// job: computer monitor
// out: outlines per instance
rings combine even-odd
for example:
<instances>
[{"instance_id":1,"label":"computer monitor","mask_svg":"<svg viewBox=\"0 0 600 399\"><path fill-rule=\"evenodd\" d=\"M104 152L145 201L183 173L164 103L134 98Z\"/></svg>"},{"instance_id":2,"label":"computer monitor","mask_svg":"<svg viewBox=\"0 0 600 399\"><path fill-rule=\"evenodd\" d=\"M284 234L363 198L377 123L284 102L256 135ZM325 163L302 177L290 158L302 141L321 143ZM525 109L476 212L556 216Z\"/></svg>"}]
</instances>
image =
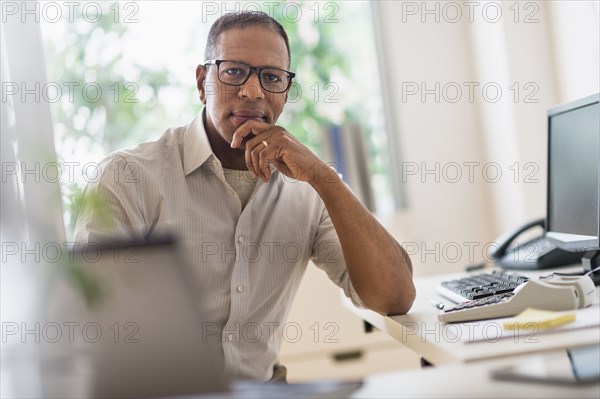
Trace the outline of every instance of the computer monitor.
<instances>
[{"instance_id":1,"label":"computer monitor","mask_svg":"<svg viewBox=\"0 0 600 399\"><path fill-rule=\"evenodd\" d=\"M571 251L588 251L582 261L585 270L598 266L600 249L600 94L595 94L548 110L548 175L546 236L559 247Z\"/></svg>"}]
</instances>

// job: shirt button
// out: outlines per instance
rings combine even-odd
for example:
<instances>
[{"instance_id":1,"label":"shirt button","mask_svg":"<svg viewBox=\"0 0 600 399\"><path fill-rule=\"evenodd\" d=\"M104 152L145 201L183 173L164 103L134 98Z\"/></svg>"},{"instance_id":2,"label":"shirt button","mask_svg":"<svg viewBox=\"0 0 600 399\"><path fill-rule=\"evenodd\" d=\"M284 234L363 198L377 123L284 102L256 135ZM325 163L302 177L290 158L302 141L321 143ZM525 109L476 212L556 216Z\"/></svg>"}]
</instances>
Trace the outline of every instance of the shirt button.
<instances>
[{"instance_id":1,"label":"shirt button","mask_svg":"<svg viewBox=\"0 0 600 399\"><path fill-rule=\"evenodd\" d=\"M244 285L241 284L237 286L236 289L238 293L242 293L243 292L245 288Z\"/></svg>"},{"instance_id":2,"label":"shirt button","mask_svg":"<svg viewBox=\"0 0 600 399\"><path fill-rule=\"evenodd\" d=\"M233 334L227 334L227 340L230 342L232 342L234 338Z\"/></svg>"},{"instance_id":3,"label":"shirt button","mask_svg":"<svg viewBox=\"0 0 600 399\"><path fill-rule=\"evenodd\" d=\"M243 243L244 241L244 237L240 235L239 237L238 235L238 243Z\"/></svg>"}]
</instances>

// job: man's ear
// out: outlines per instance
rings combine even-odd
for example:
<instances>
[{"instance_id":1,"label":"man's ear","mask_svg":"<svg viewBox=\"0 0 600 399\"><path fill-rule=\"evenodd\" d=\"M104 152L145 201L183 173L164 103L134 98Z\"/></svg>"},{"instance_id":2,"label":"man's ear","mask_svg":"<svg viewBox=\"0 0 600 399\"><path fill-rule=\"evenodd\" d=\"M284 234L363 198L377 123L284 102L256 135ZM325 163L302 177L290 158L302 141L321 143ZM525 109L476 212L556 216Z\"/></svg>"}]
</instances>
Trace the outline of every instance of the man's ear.
<instances>
[{"instance_id":1,"label":"man's ear","mask_svg":"<svg viewBox=\"0 0 600 399\"><path fill-rule=\"evenodd\" d=\"M199 92L199 97L202 103L206 105L206 96L205 83L207 70L205 65L198 65L196 69L196 78L197 88Z\"/></svg>"}]
</instances>

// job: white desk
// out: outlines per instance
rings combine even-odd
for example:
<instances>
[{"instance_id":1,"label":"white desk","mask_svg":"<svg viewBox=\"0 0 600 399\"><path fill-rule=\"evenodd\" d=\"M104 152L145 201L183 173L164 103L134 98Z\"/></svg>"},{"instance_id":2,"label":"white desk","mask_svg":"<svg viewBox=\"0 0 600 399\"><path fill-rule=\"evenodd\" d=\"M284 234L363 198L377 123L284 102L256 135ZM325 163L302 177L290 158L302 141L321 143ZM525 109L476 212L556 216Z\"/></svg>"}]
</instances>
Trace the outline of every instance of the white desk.
<instances>
[{"instance_id":1,"label":"white desk","mask_svg":"<svg viewBox=\"0 0 600 399\"><path fill-rule=\"evenodd\" d=\"M396 339L434 365L456 364L517 355L600 343L600 328L589 328L559 333L538 333L531 337L520 336L516 339L511 338L495 340L499 323L492 321L480 321L482 328L489 327L490 337L487 341L472 343L456 340L455 329L437 320L438 311L430 302L431 298L441 299L434 289L440 282L464 276L467 273L456 273L415 279L417 296L413 307L407 315L397 316L383 316L370 310L358 309L345 298L344 305L361 318ZM459 332L463 338L476 334L466 329ZM546 272L520 273L535 278ZM599 306L598 291L597 287L597 296L594 306Z\"/></svg>"},{"instance_id":2,"label":"white desk","mask_svg":"<svg viewBox=\"0 0 600 399\"><path fill-rule=\"evenodd\" d=\"M545 355L524 355L508 358L479 362L467 365L463 364L422 369L413 371L374 375L367 378L362 387L350 397L355 398L502 398L600 398L600 382L584 385L560 385L548 383L503 381L495 380L490 377L490 371L504 366L516 361L531 361Z\"/></svg>"},{"instance_id":3,"label":"white desk","mask_svg":"<svg viewBox=\"0 0 600 399\"><path fill-rule=\"evenodd\" d=\"M362 386L347 396L354 399L371 398L508 398L512 399L519 398L600 398L600 381L591 384L573 385L561 385L544 382L524 382L502 381L491 378L491 371L511 365L513 361L530 362L536 360L543 361L547 358L563 357L568 364L567 356L564 349L541 355L522 355L509 358L490 360L467 365L463 364L373 375L365 379ZM196 398L227 399L251 399L267 397L306 397L308 394L301 395L290 386L269 387L261 383L253 383L240 386L235 384L229 392L199 396ZM310 396L308 397L347 397L346 394L339 393Z\"/></svg>"}]
</instances>

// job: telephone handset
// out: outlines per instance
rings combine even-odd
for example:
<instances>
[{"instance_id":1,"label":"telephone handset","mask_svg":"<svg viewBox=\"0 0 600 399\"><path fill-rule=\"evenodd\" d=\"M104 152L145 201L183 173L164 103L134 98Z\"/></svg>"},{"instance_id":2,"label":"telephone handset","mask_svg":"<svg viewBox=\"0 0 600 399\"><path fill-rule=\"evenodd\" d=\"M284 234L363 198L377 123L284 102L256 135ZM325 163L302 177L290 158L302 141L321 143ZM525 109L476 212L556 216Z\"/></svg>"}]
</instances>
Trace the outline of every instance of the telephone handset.
<instances>
[{"instance_id":1,"label":"telephone handset","mask_svg":"<svg viewBox=\"0 0 600 399\"><path fill-rule=\"evenodd\" d=\"M495 264L507 269L540 269L556 267L580 263L585 252L571 252L560 249L553 243L545 238L543 234L535 238L520 244L516 241L517 237L529 230L538 227L545 228L545 219L537 219L503 235L496 240L498 244L497 249L492 249L489 254Z\"/></svg>"}]
</instances>

